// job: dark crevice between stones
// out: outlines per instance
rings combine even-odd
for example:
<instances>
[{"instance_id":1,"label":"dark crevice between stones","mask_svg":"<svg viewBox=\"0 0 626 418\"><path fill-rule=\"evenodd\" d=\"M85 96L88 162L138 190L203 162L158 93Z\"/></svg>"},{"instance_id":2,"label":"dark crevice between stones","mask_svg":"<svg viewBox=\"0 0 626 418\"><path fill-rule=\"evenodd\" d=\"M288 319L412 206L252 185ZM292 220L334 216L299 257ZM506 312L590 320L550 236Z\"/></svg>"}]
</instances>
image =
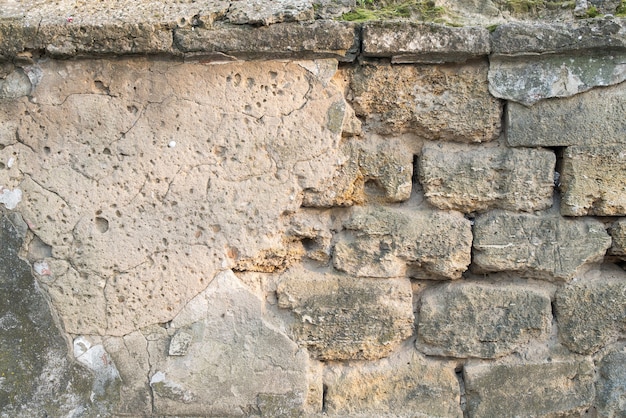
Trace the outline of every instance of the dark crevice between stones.
<instances>
[{"instance_id":1,"label":"dark crevice between stones","mask_svg":"<svg viewBox=\"0 0 626 418\"><path fill-rule=\"evenodd\" d=\"M324 414L328 413L327 412L327 395L328 387L325 383L323 386L322 399L322 408L321 412Z\"/></svg>"},{"instance_id":2,"label":"dark crevice between stones","mask_svg":"<svg viewBox=\"0 0 626 418\"><path fill-rule=\"evenodd\" d=\"M469 414L467 410L467 405L465 388L465 384L463 372L463 364L459 364L455 369L455 374L459 384L460 396L460 408L463 414L463 418L469 418Z\"/></svg>"}]
</instances>

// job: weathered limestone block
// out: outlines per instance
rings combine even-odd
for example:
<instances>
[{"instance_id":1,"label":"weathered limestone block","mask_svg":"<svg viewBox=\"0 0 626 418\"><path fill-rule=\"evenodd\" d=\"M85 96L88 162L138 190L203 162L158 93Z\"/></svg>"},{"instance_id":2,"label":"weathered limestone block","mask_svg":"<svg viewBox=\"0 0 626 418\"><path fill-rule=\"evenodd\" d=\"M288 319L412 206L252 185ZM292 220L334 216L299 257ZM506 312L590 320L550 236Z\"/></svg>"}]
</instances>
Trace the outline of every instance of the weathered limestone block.
<instances>
[{"instance_id":1,"label":"weathered limestone block","mask_svg":"<svg viewBox=\"0 0 626 418\"><path fill-rule=\"evenodd\" d=\"M612 245L609 250L609 254L616 255L622 257L626 257L626 219L620 219L614 223L609 230L609 232L612 238Z\"/></svg>"},{"instance_id":2,"label":"weathered limestone block","mask_svg":"<svg viewBox=\"0 0 626 418\"><path fill-rule=\"evenodd\" d=\"M372 208L355 208L351 219L343 226L350 232L336 243L333 259L334 267L351 275L362 277L398 277L407 275L427 279L459 279L470 263L470 254L472 238L470 222L457 212L448 212L376 207Z\"/></svg>"},{"instance_id":3,"label":"weathered limestone block","mask_svg":"<svg viewBox=\"0 0 626 418\"><path fill-rule=\"evenodd\" d=\"M467 401L467 410L470 416L481 417L516 417L521 413L525 416L578 416L592 405L594 394L593 386L594 376L593 363L587 359L572 358L538 363L491 365L487 364L470 364L464 368L464 372Z\"/></svg>"},{"instance_id":4,"label":"weathered limestone block","mask_svg":"<svg viewBox=\"0 0 626 418\"><path fill-rule=\"evenodd\" d=\"M412 291L409 279L391 279L387 280L367 279L360 279L329 273L319 273L300 268L290 270L283 275L277 289L279 307L292 310L296 317L296 321L292 326L292 332L298 344L305 347L320 360L332 360L373 359L385 357L403 340L411 336L413 329Z\"/></svg>"},{"instance_id":5,"label":"weathered limestone block","mask_svg":"<svg viewBox=\"0 0 626 418\"><path fill-rule=\"evenodd\" d=\"M568 98L545 100L528 107L513 102L509 102L506 109L507 139L509 145L526 147L543 146L549 147L578 145L582 146L593 145L620 144L626 143L626 137L624 133L626 129L626 83L621 83L615 86L594 89Z\"/></svg>"},{"instance_id":6,"label":"weathered limestone block","mask_svg":"<svg viewBox=\"0 0 626 418\"><path fill-rule=\"evenodd\" d=\"M31 93L32 86L31 81L22 69L17 69L4 77L0 77L0 99L13 99L25 96Z\"/></svg>"},{"instance_id":7,"label":"weathered limestone block","mask_svg":"<svg viewBox=\"0 0 626 418\"><path fill-rule=\"evenodd\" d=\"M595 272L596 277L590 277L590 274L557 290L555 305L560 339L564 345L574 352L585 354L593 353L608 343L622 337L626 329L626 274L620 269L616 268L616 270Z\"/></svg>"},{"instance_id":8,"label":"weathered limestone block","mask_svg":"<svg viewBox=\"0 0 626 418\"><path fill-rule=\"evenodd\" d=\"M550 280L570 280L583 264L601 261L611 244L611 240L602 223L593 219L582 219L572 220L549 214L532 215L498 211L494 211L477 217L474 224L473 263L476 272L515 271L521 272L524 276Z\"/></svg>"},{"instance_id":9,"label":"weathered limestone block","mask_svg":"<svg viewBox=\"0 0 626 418\"><path fill-rule=\"evenodd\" d=\"M484 142L497 138L500 132L501 103L489 94L486 81L487 65L483 62L465 65L432 66L420 65L393 66L387 65L363 65L354 71L351 81L354 108L358 116L363 116L370 129L383 134L414 132L426 139L465 142Z\"/></svg>"},{"instance_id":10,"label":"weathered limestone block","mask_svg":"<svg viewBox=\"0 0 626 418\"><path fill-rule=\"evenodd\" d=\"M2 162L14 157L11 169L0 169L0 186L20 188L24 195L17 207L38 239L50 246L52 259L69 262L73 268L55 269L53 260L46 260L52 268L43 282L68 331L78 334L124 335L151 324L168 322L187 302L205 288L219 269L231 268L279 271L303 255L302 245L285 237L291 215L302 205L303 189L318 187L337 166L346 106L342 89L332 81L337 61L238 63L218 66L138 59L131 61L45 61L31 67L40 77L29 101L23 98L14 102L19 114L3 132ZM16 115L2 106L0 121Z\"/></svg>"},{"instance_id":11,"label":"weathered limestone block","mask_svg":"<svg viewBox=\"0 0 626 418\"><path fill-rule=\"evenodd\" d=\"M623 145L600 145L598 146L574 146L566 148L563 158L563 166L561 178L562 201L561 206L561 213L566 216L582 216L586 215L607 216L626 216L626 153Z\"/></svg>"},{"instance_id":12,"label":"weathered limestone block","mask_svg":"<svg viewBox=\"0 0 626 418\"><path fill-rule=\"evenodd\" d=\"M547 339L550 333L552 318L550 296L548 292L541 288L529 285L454 282L440 287L428 289L422 293L417 328L418 339L416 343L417 349L429 355L463 357L494 358L504 356L532 341Z\"/></svg>"},{"instance_id":13,"label":"weathered limestone block","mask_svg":"<svg viewBox=\"0 0 626 418\"><path fill-rule=\"evenodd\" d=\"M413 165L413 155L402 144L392 140L377 143L363 142L355 140L347 143L342 149L344 156L342 160L342 164L337 171L328 173L329 177L316 188L304 189L303 206L312 207L349 206L365 203L391 203L404 201L409 199L412 187Z\"/></svg>"},{"instance_id":14,"label":"weathered limestone block","mask_svg":"<svg viewBox=\"0 0 626 418\"><path fill-rule=\"evenodd\" d=\"M236 2L232 3L228 10L227 17L229 22L234 24L257 25L263 25L265 26L280 22L301 21L312 20L314 16L313 5L311 0L259 0L252 2Z\"/></svg>"},{"instance_id":15,"label":"weathered limestone block","mask_svg":"<svg viewBox=\"0 0 626 418\"><path fill-rule=\"evenodd\" d=\"M154 413L165 415L188 415L233 416L252 411L267 403L269 397L287 407L305 411L309 389L308 380L309 361L306 350L301 349L285 335L265 320L261 300L245 287L232 272L228 271L219 274L203 292L190 301L172 321L168 330L169 339L149 340L149 345L162 353L159 358L151 358L150 385L154 394ZM167 355L171 341L181 329L193 336L192 340L183 355Z\"/></svg>"},{"instance_id":16,"label":"weathered limestone block","mask_svg":"<svg viewBox=\"0 0 626 418\"><path fill-rule=\"evenodd\" d=\"M621 349L613 349L603 356L598 365L599 378L596 384L596 406L600 416L613 418L622 417L626 408L626 351L623 346Z\"/></svg>"},{"instance_id":17,"label":"weathered limestone block","mask_svg":"<svg viewBox=\"0 0 626 418\"><path fill-rule=\"evenodd\" d=\"M430 63L463 62L475 58L488 55L490 51L490 41L488 29L480 27L457 27L435 24L394 21L392 22L377 22L365 23L363 27L363 39L362 54L367 57L391 57L391 63Z\"/></svg>"},{"instance_id":18,"label":"weathered limestone block","mask_svg":"<svg viewBox=\"0 0 626 418\"><path fill-rule=\"evenodd\" d=\"M363 416L460 417L463 416L459 403L459 386L455 373L455 364L449 361L429 360L412 349L407 349L374 363L355 366L331 366L325 375L326 394L325 398L326 414L333 416Z\"/></svg>"},{"instance_id":19,"label":"weathered limestone block","mask_svg":"<svg viewBox=\"0 0 626 418\"><path fill-rule=\"evenodd\" d=\"M429 144L423 147L418 164L420 180L427 200L437 208L458 210L467 213L497 208L511 210L532 211L546 209L552 205L552 197L555 160L554 152L547 150L496 148L457 147L453 145Z\"/></svg>"}]
</instances>

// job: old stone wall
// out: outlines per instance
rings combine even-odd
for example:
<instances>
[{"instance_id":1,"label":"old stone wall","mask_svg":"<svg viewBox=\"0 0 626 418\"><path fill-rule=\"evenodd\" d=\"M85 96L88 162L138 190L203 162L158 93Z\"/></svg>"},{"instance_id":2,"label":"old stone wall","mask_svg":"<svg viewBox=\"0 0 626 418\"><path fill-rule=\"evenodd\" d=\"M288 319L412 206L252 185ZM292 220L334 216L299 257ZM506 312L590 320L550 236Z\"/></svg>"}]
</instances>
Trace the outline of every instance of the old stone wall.
<instances>
[{"instance_id":1,"label":"old stone wall","mask_svg":"<svg viewBox=\"0 0 626 418\"><path fill-rule=\"evenodd\" d=\"M96 6L86 14L62 5L4 9L0 26L0 417L190 416L337 417L623 417L626 410L626 20L610 17L562 22L505 22L495 28L403 22L350 23L327 18L339 5L292 1L290 7L214 1L199 14L192 3L175 3L166 11L147 4L138 16L120 2L117 15Z\"/></svg>"}]
</instances>

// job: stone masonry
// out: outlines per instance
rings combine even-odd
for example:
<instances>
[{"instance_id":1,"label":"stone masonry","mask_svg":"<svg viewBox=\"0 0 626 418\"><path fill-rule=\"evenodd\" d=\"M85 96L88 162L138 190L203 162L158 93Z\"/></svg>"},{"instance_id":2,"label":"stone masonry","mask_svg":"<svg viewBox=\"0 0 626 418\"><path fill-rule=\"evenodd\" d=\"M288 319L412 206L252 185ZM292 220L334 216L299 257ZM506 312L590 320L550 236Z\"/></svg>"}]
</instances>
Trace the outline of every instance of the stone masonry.
<instances>
[{"instance_id":1,"label":"stone masonry","mask_svg":"<svg viewBox=\"0 0 626 418\"><path fill-rule=\"evenodd\" d=\"M160 1L4 1L0 10L0 417L472 417L623 417L626 410L626 9L625 1L517 2L498 0L412 2L388 5L350 0Z\"/></svg>"}]
</instances>

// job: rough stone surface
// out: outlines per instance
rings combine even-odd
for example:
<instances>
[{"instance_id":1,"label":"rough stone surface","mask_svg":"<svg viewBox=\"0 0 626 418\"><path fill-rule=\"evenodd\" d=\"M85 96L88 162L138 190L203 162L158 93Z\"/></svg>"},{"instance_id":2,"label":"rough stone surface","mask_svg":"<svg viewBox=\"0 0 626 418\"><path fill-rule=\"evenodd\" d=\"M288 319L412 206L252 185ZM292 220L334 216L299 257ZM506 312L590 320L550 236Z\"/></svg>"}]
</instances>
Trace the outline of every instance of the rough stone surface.
<instances>
[{"instance_id":1,"label":"rough stone surface","mask_svg":"<svg viewBox=\"0 0 626 418\"><path fill-rule=\"evenodd\" d=\"M300 21L312 20L314 16L313 6L311 0L257 0L253 2L242 1L231 3L227 15L228 22L235 24L262 25L266 26L272 24L281 22Z\"/></svg>"},{"instance_id":2,"label":"rough stone surface","mask_svg":"<svg viewBox=\"0 0 626 418\"><path fill-rule=\"evenodd\" d=\"M114 384L96 387L96 378L83 367L69 360L67 344L52 317L49 306L37 286L27 263L17 257L22 243L23 233L17 224L20 218L0 213L0 311L0 417L69 416L76 414L83 416L94 416L108 413L115 398ZM95 402L90 401L91 396Z\"/></svg>"},{"instance_id":3,"label":"rough stone surface","mask_svg":"<svg viewBox=\"0 0 626 418\"><path fill-rule=\"evenodd\" d=\"M573 351L582 354L594 353L604 345L621 337L626 330L626 274L621 270L617 268L613 270L588 273L579 280L566 285L557 291L555 304L557 321L559 325L559 337L563 344Z\"/></svg>"},{"instance_id":4,"label":"rough stone surface","mask_svg":"<svg viewBox=\"0 0 626 418\"><path fill-rule=\"evenodd\" d=\"M612 238L612 245L608 253L619 256L624 257L626 256L626 219L620 219L614 223L609 230L609 232Z\"/></svg>"},{"instance_id":5,"label":"rough stone surface","mask_svg":"<svg viewBox=\"0 0 626 418\"><path fill-rule=\"evenodd\" d=\"M595 89L567 98L545 100L528 107L512 102L508 103L506 109L506 134L508 144L512 146L530 147L541 146L551 147L564 146L582 146L626 143L626 120L624 116L626 112L626 83L621 83L616 86Z\"/></svg>"},{"instance_id":6,"label":"rough stone surface","mask_svg":"<svg viewBox=\"0 0 626 418\"><path fill-rule=\"evenodd\" d=\"M593 363L586 359L572 358L545 362L510 365L470 364L464 368L465 384L467 400L467 409L470 416L480 417L493 416L503 417L527 416L544 416L548 417L565 416L579 416L592 405L594 396L593 385L594 378Z\"/></svg>"},{"instance_id":7,"label":"rough stone surface","mask_svg":"<svg viewBox=\"0 0 626 418\"><path fill-rule=\"evenodd\" d=\"M267 271L283 268L302 253L302 247L284 240L290 214L301 205L303 189L319 188L323 173L336 168L341 129L336 128L345 104L341 90L330 81L336 68L323 62L297 63L233 64L210 66L166 62L168 61L48 61L36 67L43 75L30 100L0 106L18 108L21 115L0 155L0 161L16 160L10 170L0 170L0 185L19 185L24 195L19 207L34 234L51 248L54 268L42 280L69 333L123 335L150 324L169 321L178 310L208 284L218 269L255 264Z\"/></svg>"},{"instance_id":8,"label":"rough stone surface","mask_svg":"<svg viewBox=\"0 0 626 418\"><path fill-rule=\"evenodd\" d=\"M298 344L307 348L313 355L322 360L375 359L387 356L403 340L409 337L413 331L412 291L409 279L360 279L329 273L318 273L301 268L286 272L282 277L277 290L279 307L289 309L294 313L296 320L292 327L292 333Z\"/></svg>"},{"instance_id":9,"label":"rough stone surface","mask_svg":"<svg viewBox=\"0 0 626 418\"><path fill-rule=\"evenodd\" d=\"M556 158L552 151L543 150L499 148L456 147L451 145L429 144L424 146L418 162L420 181L427 199L430 203L439 208L457 210L468 213L498 208L500 209L530 211L546 209L552 205L554 170Z\"/></svg>"},{"instance_id":10,"label":"rough stone surface","mask_svg":"<svg viewBox=\"0 0 626 418\"><path fill-rule=\"evenodd\" d=\"M364 24L362 54L366 57L391 57L391 63L429 63L462 62L475 58L488 55L490 51L490 42L488 29L478 27L456 27L434 24L419 24L411 22L373 22Z\"/></svg>"},{"instance_id":11,"label":"rough stone surface","mask_svg":"<svg viewBox=\"0 0 626 418\"><path fill-rule=\"evenodd\" d=\"M269 398L273 398L273 402L294 403L301 412L305 409L308 393L308 355L284 334L264 320L262 302L231 272L224 272L219 274L206 290L189 302L170 324L167 334L174 337L182 328L193 337L185 355L169 355L151 359L150 382L154 395L155 413L167 415L186 414L220 416L234 416L250 413L265 405ZM154 352L167 343L163 339L149 342Z\"/></svg>"},{"instance_id":12,"label":"rough stone surface","mask_svg":"<svg viewBox=\"0 0 626 418\"><path fill-rule=\"evenodd\" d=\"M561 181L561 190L562 194L561 213L566 216L582 216L586 215L609 216L626 216L626 152L623 145L599 145L597 146L575 146L569 147L564 151Z\"/></svg>"},{"instance_id":13,"label":"rough stone surface","mask_svg":"<svg viewBox=\"0 0 626 418\"><path fill-rule=\"evenodd\" d=\"M513 284L495 284L471 282L447 283L441 287L428 289L421 294L421 305L418 317L416 347L425 354L441 356L492 358L503 356L532 341L547 339L550 333L552 316L549 293L538 287Z\"/></svg>"},{"instance_id":14,"label":"rough stone surface","mask_svg":"<svg viewBox=\"0 0 626 418\"><path fill-rule=\"evenodd\" d=\"M375 207L373 208L358 208L344 226L349 232L336 243L333 260L334 267L349 274L361 277L393 277L408 276L430 279L459 279L470 263L470 252L472 239L470 223L459 213L409 209Z\"/></svg>"},{"instance_id":15,"label":"rough stone surface","mask_svg":"<svg viewBox=\"0 0 626 418\"><path fill-rule=\"evenodd\" d=\"M497 138L500 132L501 106L500 102L489 94L487 86L487 65L481 62L465 65L428 66L411 65L401 66L379 65L363 65L354 71L351 82L351 90L353 105L358 116L364 117L369 129L385 134L413 132L427 139L464 142L484 142Z\"/></svg>"},{"instance_id":16,"label":"rough stone surface","mask_svg":"<svg viewBox=\"0 0 626 418\"><path fill-rule=\"evenodd\" d=\"M626 408L626 351L623 346L621 349L615 349L610 351L602 357L598 365L599 374L599 378L596 384L596 402L598 411L600 416L611 418L622 417Z\"/></svg>"},{"instance_id":17,"label":"rough stone surface","mask_svg":"<svg viewBox=\"0 0 626 418\"><path fill-rule=\"evenodd\" d=\"M349 367L333 366L325 373L326 397L326 414L333 416L349 416L354 417L377 416L389 416L389 411L393 411L393 416L430 417L455 417L459 418L463 416L459 403L460 394L454 363L447 361L429 360L409 348L380 361L360 367Z\"/></svg>"},{"instance_id":18,"label":"rough stone surface","mask_svg":"<svg viewBox=\"0 0 626 418\"><path fill-rule=\"evenodd\" d=\"M0 78L0 99L13 99L25 96L31 93L32 86L30 80L23 70L17 69L4 77Z\"/></svg>"},{"instance_id":19,"label":"rough stone surface","mask_svg":"<svg viewBox=\"0 0 626 418\"><path fill-rule=\"evenodd\" d=\"M583 264L601 261L611 244L611 240L602 223L593 219L569 220L556 215L548 214L534 215L495 211L477 217L474 226L473 256L472 260L476 272L513 271L523 272L526 277L533 277L550 280L558 279L563 280L571 279Z\"/></svg>"}]
</instances>

